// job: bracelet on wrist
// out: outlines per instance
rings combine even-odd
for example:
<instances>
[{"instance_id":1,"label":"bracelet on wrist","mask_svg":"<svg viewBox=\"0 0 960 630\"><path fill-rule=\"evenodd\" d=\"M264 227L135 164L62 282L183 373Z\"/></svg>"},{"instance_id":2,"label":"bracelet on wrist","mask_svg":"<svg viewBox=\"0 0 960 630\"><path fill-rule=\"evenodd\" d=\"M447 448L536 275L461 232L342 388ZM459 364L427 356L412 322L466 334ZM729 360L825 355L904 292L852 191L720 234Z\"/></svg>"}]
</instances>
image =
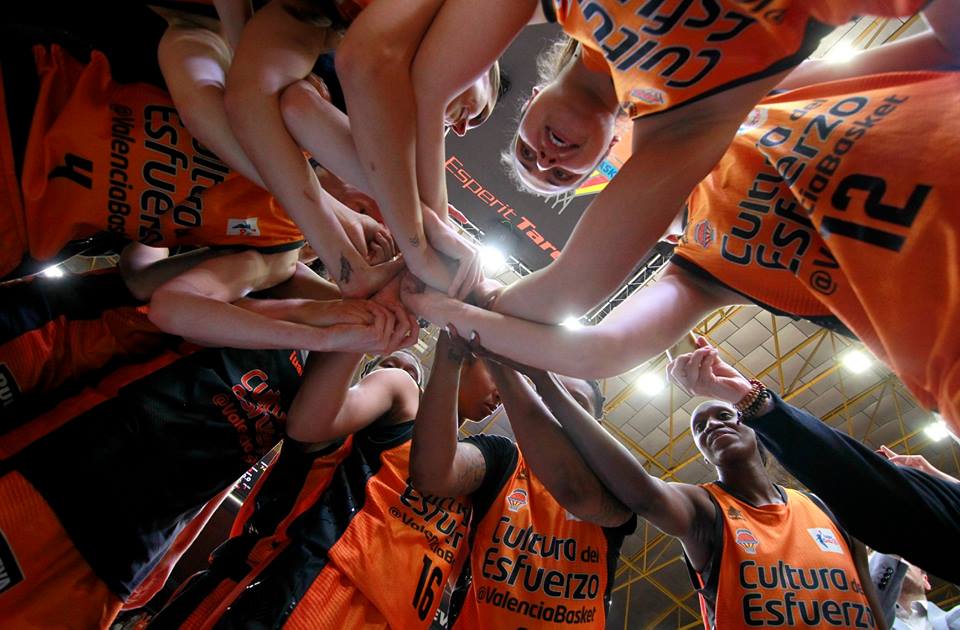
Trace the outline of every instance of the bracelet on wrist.
<instances>
[{"instance_id":1,"label":"bracelet on wrist","mask_svg":"<svg viewBox=\"0 0 960 630\"><path fill-rule=\"evenodd\" d=\"M742 420L752 418L763 405L771 396L770 392L762 382L756 379L750 379L751 389L735 406Z\"/></svg>"}]
</instances>

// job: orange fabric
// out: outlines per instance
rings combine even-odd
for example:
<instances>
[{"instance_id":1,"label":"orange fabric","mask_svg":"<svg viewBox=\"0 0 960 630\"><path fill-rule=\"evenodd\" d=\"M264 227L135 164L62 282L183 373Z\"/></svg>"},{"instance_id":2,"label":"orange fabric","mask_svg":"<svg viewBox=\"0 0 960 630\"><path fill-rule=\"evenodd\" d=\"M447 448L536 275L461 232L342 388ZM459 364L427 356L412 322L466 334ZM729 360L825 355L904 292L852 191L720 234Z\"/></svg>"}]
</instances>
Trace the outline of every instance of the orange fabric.
<instances>
[{"instance_id":1,"label":"orange fabric","mask_svg":"<svg viewBox=\"0 0 960 630\"><path fill-rule=\"evenodd\" d=\"M567 512L551 495L518 455L517 468L477 527L470 559L472 579L463 608L454 627L472 629L533 627L540 628L604 628L606 612L604 598L607 587L607 541L602 527L578 520Z\"/></svg>"},{"instance_id":2,"label":"orange fabric","mask_svg":"<svg viewBox=\"0 0 960 630\"><path fill-rule=\"evenodd\" d=\"M6 366L21 393L50 391L67 381L103 366L116 357L144 356L160 349L167 339L147 318L147 305L121 307L104 312L101 317L87 320L72 320L63 315L40 327L0 345L0 365Z\"/></svg>"},{"instance_id":3,"label":"orange fabric","mask_svg":"<svg viewBox=\"0 0 960 630\"><path fill-rule=\"evenodd\" d=\"M0 580L0 617L5 627L21 630L54 628L107 628L119 611L121 602L95 574L73 545L57 518L38 492L18 473L12 472L0 477L0 544L8 548L14 559L10 565L4 564L4 578ZM17 572L23 580L4 587L4 582Z\"/></svg>"},{"instance_id":4,"label":"orange fabric","mask_svg":"<svg viewBox=\"0 0 960 630\"><path fill-rule=\"evenodd\" d=\"M22 255L27 249L26 229L23 222L23 208L20 188L16 173L10 129L5 106L6 101L2 76L2 68L0 68L0 277L4 276L21 263Z\"/></svg>"},{"instance_id":5,"label":"orange fabric","mask_svg":"<svg viewBox=\"0 0 960 630\"><path fill-rule=\"evenodd\" d=\"M121 388L143 377L172 363L183 356L182 352L169 350L146 362L122 367L109 375L95 386L86 388L79 394L63 401L51 410L32 419L28 422L0 436L0 459L8 459L37 440L49 434L79 415L116 396Z\"/></svg>"},{"instance_id":6,"label":"orange fabric","mask_svg":"<svg viewBox=\"0 0 960 630\"><path fill-rule=\"evenodd\" d=\"M954 324L960 320L960 216L954 211L960 188L954 165L960 163L960 122L946 112L960 111L960 73L897 73L823 84L765 99L749 117L726 154L689 198L689 223L676 255L693 263L728 286L765 305L799 316L834 314L886 363L925 407L935 407L960 429L960 337Z\"/></svg>"},{"instance_id":7,"label":"orange fabric","mask_svg":"<svg viewBox=\"0 0 960 630\"><path fill-rule=\"evenodd\" d=\"M424 497L409 485L409 459L411 442L407 440L401 445L383 452L381 469L367 483L363 509L353 519L348 528L329 552L330 565L354 586L365 602L362 606L376 609L396 628L426 628L431 624L440 605L444 588L450 578L456 575L466 557L469 504L464 498ZM328 582L321 573L322 580L314 583L306 595L318 602L335 597L334 593L323 590ZM360 602L359 596L351 596L351 601Z\"/></svg>"},{"instance_id":8,"label":"orange fabric","mask_svg":"<svg viewBox=\"0 0 960 630\"><path fill-rule=\"evenodd\" d=\"M216 586L209 596L202 601L199 605L181 625L179 630L198 630L204 626L211 618L214 612L236 587L236 583L231 580L227 579Z\"/></svg>"},{"instance_id":9,"label":"orange fabric","mask_svg":"<svg viewBox=\"0 0 960 630\"><path fill-rule=\"evenodd\" d=\"M869 604L862 590L851 552L836 525L814 502L799 492L787 489L787 504L754 507L733 497L716 484L705 484L704 488L713 496L719 506L724 527L715 606L715 628L742 628L761 625L812 628L876 628Z\"/></svg>"},{"instance_id":10,"label":"orange fabric","mask_svg":"<svg viewBox=\"0 0 960 630\"><path fill-rule=\"evenodd\" d=\"M109 64L102 54L94 51L88 64L81 64L57 46L34 48L41 85L26 154L22 183L30 255L41 261L55 255L67 242L105 231L153 246L196 245L255 247L265 249L302 242L302 234L267 192L232 172L215 155L197 142L186 130L167 93L147 84L116 84L111 78Z\"/></svg>"},{"instance_id":11,"label":"orange fabric","mask_svg":"<svg viewBox=\"0 0 960 630\"><path fill-rule=\"evenodd\" d=\"M210 519L233 488L232 485L206 503L198 514L192 519L187 524L176 537L168 550L150 573L145 577L130 596L123 602L123 610L132 610L146 605L163 587L179 560L197 538Z\"/></svg>"},{"instance_id":12,"label":"orange fabric","mask_svg":"<svg viewBox=\"0 0 960 630\"><path fill-rule=\"evenodd\" d=\"M376 628L409 628L418 626L409 626L386 616L376 606L372 606L367 598L355 584L335 566L328 566L318 577L299 603L283 626L284 630L314 630L320 628L332 628L372 630ZM379 570L387 570L382 564ZM384 585L389 591L389 585Z\"/></svg>"},{"instance_id":13,"label":"orange fabric","mask_svg":"<svg viewBox=\"0 0 960 630\"><path fill-rule=\"evenodd\" d=\"M791 59L805 47L812 51L807 31L812 16L833 24L841 24L860 11L882 15L908 15L921 9L926 0L838 2L834 0L819 0L812 5L796 0L773 0L751 3L732 0L718 0L710 2L624 2L620 0L554 0L555 16L565 32L583 44L585 61L591 69L611 74L622 108L633 118L660 112L764 76L771 76L800 62L802 58Z\"/></svg>"}]
</instances>

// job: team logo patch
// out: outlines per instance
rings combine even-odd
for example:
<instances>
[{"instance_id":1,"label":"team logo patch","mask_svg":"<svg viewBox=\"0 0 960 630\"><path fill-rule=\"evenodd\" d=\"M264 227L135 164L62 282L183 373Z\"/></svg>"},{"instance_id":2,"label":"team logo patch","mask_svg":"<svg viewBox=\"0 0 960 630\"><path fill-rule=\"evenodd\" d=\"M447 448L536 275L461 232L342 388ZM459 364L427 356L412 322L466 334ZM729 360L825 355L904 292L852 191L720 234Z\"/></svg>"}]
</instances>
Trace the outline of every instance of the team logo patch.
<instances>
[{"instance_id":1,"label":"team logo patch","mask_svg":"<svg viewBox=\"0 0 960 630\"><path fill-rule=\"evenodd\" d=\"M744 520L743 517L742 512L731 505L727 510L727 516L732 520Z\"/></svg>"},{"instance_id":2,"label":"team logo patch","mask_svg":"<svg viewBox=\"0 0 960 630\"><path fill-rule=\"evenodd\" d=\"M0 407L5 407L14 403L20 397L21 392L12 373L6 364L0 363Z\"/></svg>"},{"instance_id":3,"label":"team logo patch","mask_svg":"<svg viewBox=\"0 0 960 630\"><path fill-rule=\"evenodd\" d=\"M243 219L228 219L226 235L249 236L260 236L260 231L258 225L258 218L247 218Z\"/></svg>"},{"instance_id":4,"label":"team logo patch","mask_svg":"<svg viewBox=\"0 0 960 630\"><path fill-rule=\"evenodd\" d=\"M654 88L635 88L630 91L630 96L634 99L642 103L649 105L662 105L666 102L665 93L661 90Z\"/></svg>"},{"instance_id":5,"label":"team logo patch","mask_svg":"<svg viewBox=\"0 0 960 630\"><path fill-rule=\"evenodd\" d=\"M692 235L693 240L703 248L707 250L716 239L716 231L708 220L703 220L693 226Z\"/></svg>"},{"instance_id":6,"label":"team logo patch","mask_svg":"<svg viewBox=\"0 0 960 630\"><path fill-rule=\"evenodd\" d=\"M4 534L0 530L0 594L12 588L17 584L23 581L24 577L22 571Z\"/></svg>"},{"instance_id":7,"label":"team logo patch","mask_svg":"<svg viewBox=\"0 0 960 630\"><path fill-rule=\"evenodd\" d=\"M527 505L527 492L520 488L516 488L509 494L508 494L506 498L509 510L513 512L516 512Z\"/></svg>"},{"instance_id":8,"label":"team logo patch","mask_svg":"<svg viewBox=\"0 0 960 630\"><path fill-rule=\"evenodd\" d=\"M766 108L754 108L738 128L737 135L741 135L761 126L766 122L768 115Z\"/></svg>"},{"instance_id":9,"label":"team logo patch","mask_svg":"<svg viewBox=\"0 0 960 630\"><path fill-rule=\"evenodd\" d=\"M756 549L760 542L751 531L745 528L738 528L735 533L735 540L737 544L744 548L746 552L752 555L756 555Z\"/></svg>"},{"instance_id":10,"label":"team logo patch","mask_svg":"<svg viewBox=\"0 0 960 630\"><path fill-rule=\"evenodd\" d=\"M808 532L821 551L841 554L845 553L838 539L832 530L828 528L808 528Z\"/></svg>"}]
</instances>

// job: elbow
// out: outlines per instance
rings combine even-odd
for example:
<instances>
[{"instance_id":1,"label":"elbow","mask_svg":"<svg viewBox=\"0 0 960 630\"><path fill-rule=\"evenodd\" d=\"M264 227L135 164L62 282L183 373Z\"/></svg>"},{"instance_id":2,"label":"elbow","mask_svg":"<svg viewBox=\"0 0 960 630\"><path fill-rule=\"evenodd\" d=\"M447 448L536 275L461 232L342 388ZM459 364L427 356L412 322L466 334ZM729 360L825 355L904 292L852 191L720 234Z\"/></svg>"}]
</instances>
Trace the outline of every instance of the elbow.
<instances>
[{"instance_id":1,"label":"elbow","mask_svg":"<svg viewBox=\"0 0 960 630\"><path fill-rule=\"evenodd\" d=\"M448 496L449 489L443 480L441 475L435 474L421 466L417 466L411 459L410 478L410 484L419 492L424 495L443 496Z\"/></svg>"},{"instance_id":2,"label":"elbow","mask_svg":"<svg viewBox=\"0 0 960 630\"><path fill-rule=\"evenodd\" d=\"M285 89L280 97L280 110L286 127L300 128L313 111L317 111L312 106L314 95L318 94L315 88L305 81L297 81Z\"/></svg>"}]
</instances>

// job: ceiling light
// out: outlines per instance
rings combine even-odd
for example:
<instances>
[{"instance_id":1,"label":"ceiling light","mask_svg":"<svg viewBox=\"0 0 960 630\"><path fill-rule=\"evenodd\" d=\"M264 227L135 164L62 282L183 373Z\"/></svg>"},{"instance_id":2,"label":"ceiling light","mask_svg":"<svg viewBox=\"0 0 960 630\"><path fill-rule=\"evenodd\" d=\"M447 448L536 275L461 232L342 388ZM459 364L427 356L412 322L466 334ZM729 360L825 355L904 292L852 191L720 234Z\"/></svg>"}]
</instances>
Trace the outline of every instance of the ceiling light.
<instances>
[{"instance_id":1,"label":"ceiling light","mask_svg":"<svg viewBox=\"0 0 960 630\"><path fill-rule=\"evenodd\" d=\"M829 63L844 63L850 60L857 55L860 51L849 44L845 42L840 42L831 48L823 57L824 60Z\"/></svg>"},{"instance_id":2,"label":"ceiling light","mask_svg":"<svg viewBox=\"0 0 960 630\"><path fill-rule=\"evenodd\" d=\"M646 372L638 377L636 383L637 387L645 394L649 396L654 396L661 392L666 387L663 378L654 372Z\"/></svg>"},{"instance_id":3,"label":"ceiling light","mask_svg":"<svg viewBox=\"0 0 960 630\"><path fill-rule=\"evenodd\" d=\"M871 367L872 362L869 356L865 353L859 350L850 350L843 355L841 361L844 366L851 372L855 374L859 374L864 372Z\"/></svg>"},{"instance_id":4,"label":"ceiling light","mask_svg":"<svg viewBox=\"0 0 960 630\"><path fill-rule=\"evenodd\" d=\"M934 414L935 420L923 429L925 435L933 441L940 441L950 436L951 434L945 421L936 414Z\"/></svg>"},{"instance_id":5,"label":"ceiling light","mask_svg":"<svg viewBox=\"0 0 960 630\"><path fill-rule=\"evenodd\" d=\"M64 272L58 265L54 265L46 268L42 272L43 275L50 278L58 278L64 276Z\"/></svg>"},{"instance_id":6,"label":"ceiling light","mask_svg":"<svg viewBox=\"0 0 960 630\"><path fill-rule=\"evenodd\" d=\"M495 247L489 246L483 246L480 250L480 254L484 269L487 273L494 274L500 273L506 266L506 257L502 251Z\"/></svg>"},{"instance_id":7,"label":"ceiling light","mask_svg":"<svg viewBox=\"0 0 960 630\"><path fill-rule=\"evenodd\" d=\"M578 318L571 316L564 320L560 325L569 329L574 330L580 329L584 327L584 324Z\"/></svg>"}]
</instances>

